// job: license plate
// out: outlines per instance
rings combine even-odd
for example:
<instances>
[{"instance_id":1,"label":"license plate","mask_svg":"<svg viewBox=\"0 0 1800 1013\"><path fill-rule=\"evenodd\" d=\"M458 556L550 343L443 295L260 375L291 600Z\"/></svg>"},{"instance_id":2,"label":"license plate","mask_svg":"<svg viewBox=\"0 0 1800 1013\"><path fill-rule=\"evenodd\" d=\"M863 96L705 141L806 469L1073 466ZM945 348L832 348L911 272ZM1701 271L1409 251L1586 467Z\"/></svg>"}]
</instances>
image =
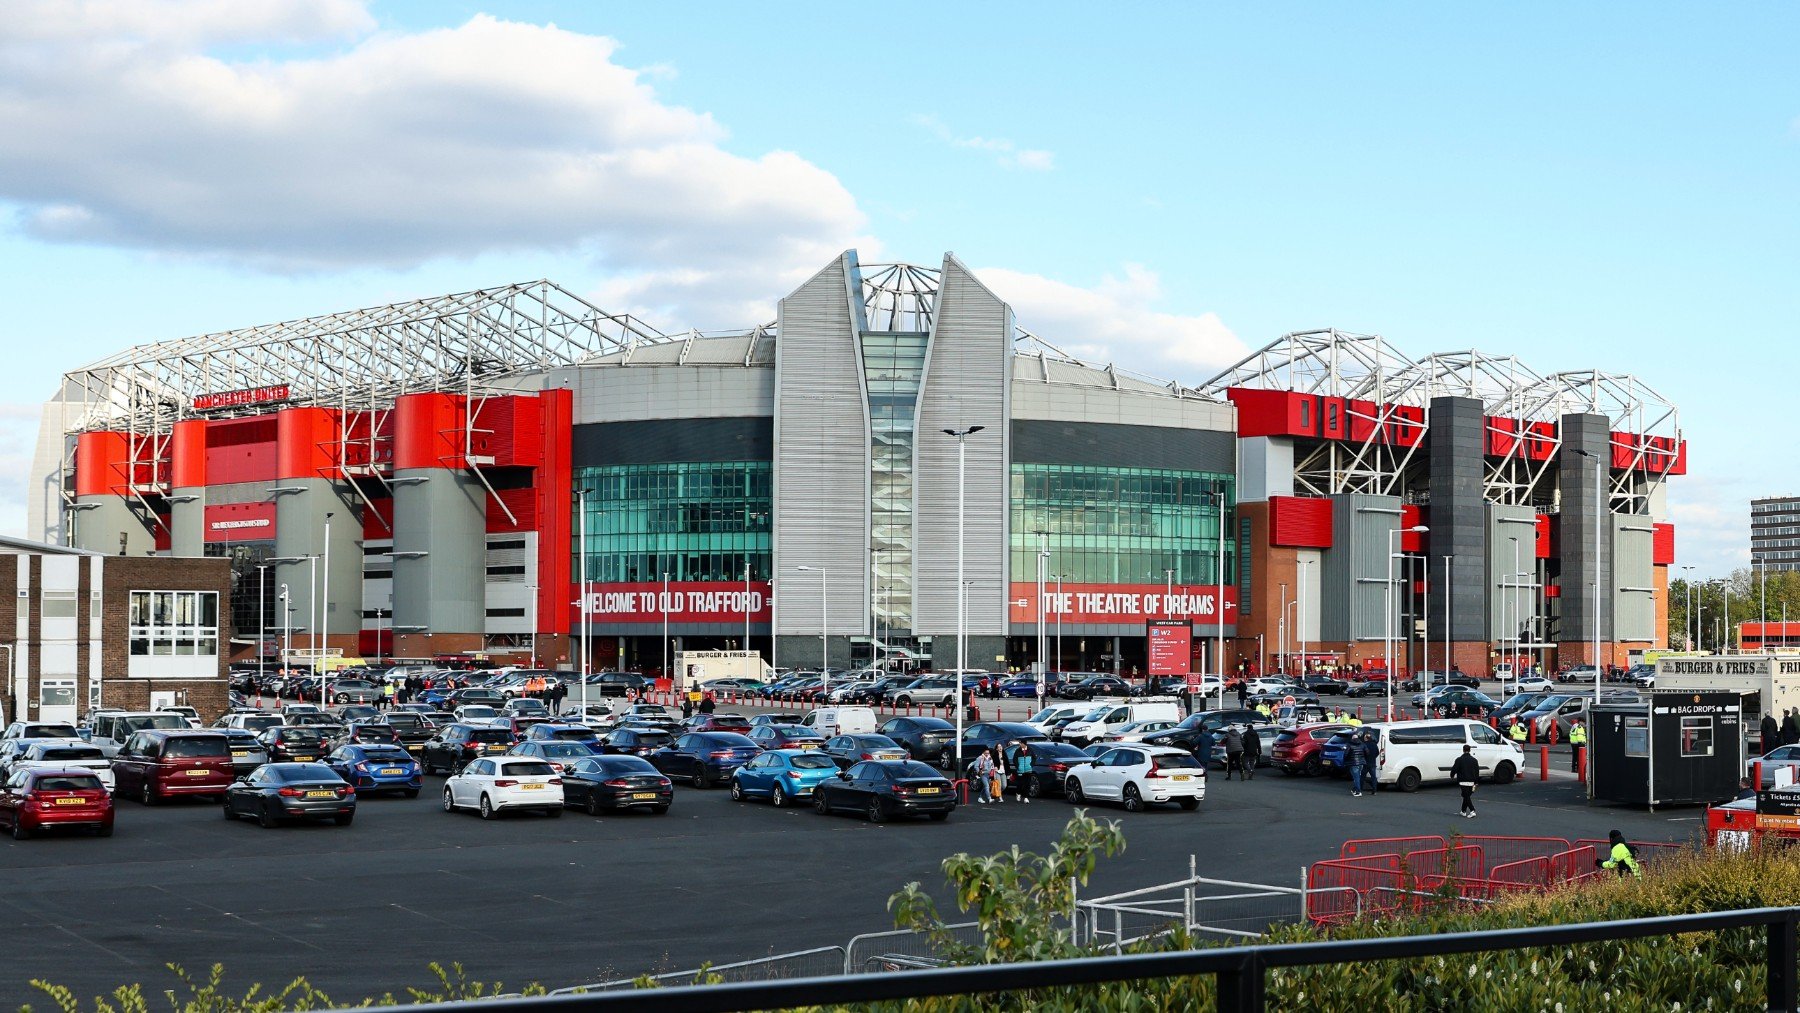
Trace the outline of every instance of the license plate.
<instances>
[{"instance_id":1,"label":"license plate","mask_svg":"<svg viewBox=\"0 0 1800 1013\"><path fill-rule=\"evenodd\" d=\"M243 758L248 756L249 754L247 750L234 750L232 754L234 758Z\"/></svg>"},{"instance_id":2,"label":"license plate","mask_svg":"<svg viewBox=\"0 0 1800 1013\"><path fill-rule=\"evenodd\" d=\"M404 768L396 767L390 767L380 769L380 774L385 775L400 775L404 773Z\"/></svg>"},{"instance_id":3,"label":"license plate","mask_svg":"<svg viewBox=\"0 0 1800 1013\"><path fill-rule=\"evenodd\" d=\"M185 771L185 775L191 777L202 777L207 776L210 772L203 769L192 769Z\"/></svg>"},{"instance_id":4,"label":"license plate","mask_svg":"<svg viewBox=\"0 0 1800 1013\"><path fill-rule=\"evenodd\" d=\"M819 744L815 743L802 743L797 746L802 750L815 750L819 748Z\"/></svg>"},{"instance_id":5,"label":"license plate","mask_svg":"<svg viewBox=\"0 0 1800 1013\"><path fill-rule=\"evenodd\" d=\"M634 800L653 800L657 798L657 793L653 792L644 792L640 793L633 793L630 797Z\"/></svg>"},{"instance_id":6,"label":"license plate","mask_svg":"<svg viewBox=\"0 0 1800 1013\"><path fill-rule=\"evenodd\" d=\"M336 792L329 790L310 790L305 793L305 798L335 798Z\"/></svg>"},{"instance_id":7,"label":"license plate","mask_svg":"<svg viewBox=\"0 0 1800 1013\"><path fill-rule=\"evenodd\" d=\"M55 800L56 805L73 806L77 806L82 805L87 801L78 797L62 797Z\"/></svg>"},{"instance_id":8,"label":"license plate","mask_svg":"<svg viewBox=\"0 0 1800 1013\"><path fill-rule=\"evenodd\" d=\"M542 790L546 785L535 783L528 783L520 785L521 788L527 790Z\"/></svg>"},{"instance_id":9,"label":"license plate","mask_svg":"<svg viewBox=\"0 0 1800 1013\"><path fill-rule=\"evenodd\" d=\"M932 794L937 794L941 792L941 789L936 787L919 788L917 793L923 795Z\"/></svg>"},{"instance_id":10,"label":"license plate","mask_svg":"<svg viewBox=\"0 0 1800 1013\"><path fill-rule=\"evenodd\" d=\"M485 747L484 752L491 753L499 753L504 751L506 747L501 745L490 745Z\"/></svg>"},{"instance_id":11,"label":"license plate","mask_svg":"<svg viewBox=\"0 0 1800 1013\"><path fill-rule=\"evenodd\" d=\"M292 758L296 762L308 762L313 760L315 756L309 755L297 755Z\"/></svg>"},{"instance_id":12,"label":"license plate","mask_svg":"<svg viewBox=\"0 0 1800 1013\"><path fill-rule=\"evenodd\" d=\"M1182 782L1190 780L1190 775L1172 775L1172 780Z\"/></svg>"}]
</instances>

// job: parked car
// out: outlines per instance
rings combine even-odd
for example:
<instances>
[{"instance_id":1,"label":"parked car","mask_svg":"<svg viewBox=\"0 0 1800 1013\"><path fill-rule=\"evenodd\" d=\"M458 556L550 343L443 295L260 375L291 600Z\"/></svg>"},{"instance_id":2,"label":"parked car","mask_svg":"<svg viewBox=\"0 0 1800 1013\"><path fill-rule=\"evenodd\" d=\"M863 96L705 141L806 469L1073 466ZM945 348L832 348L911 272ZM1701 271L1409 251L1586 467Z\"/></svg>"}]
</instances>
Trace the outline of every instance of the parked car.
<instances>
[{"instance_id":1,"label":"parked car","mask_svg":"<svg viewBox=\"0 0 1800 1013\"><path fill-rule=\"evenodd\" d=\"M1531 711L1539 704L1553 694L1549 692L1522 692L1507 698L1490 716L1504 723L1514 714L1522 715Z\"/></svg>"},{"instance_id":2,"label":"parked car","mask_svg":"<svg viewBox=\"0 0 1800 1013\"><path fill-rule=\"evenodd\" d=\"M799 723L827 738L845 734L867 734L876 732L878 721L873 708L865 706L838 706L817 708L806 713Z\"/></svg>"},{"instance_id":3,"label":"parked car","mask_svg":"<svg viewBox=\"0 0 1800 1013\"><path fill-rule=\"evenodd\" d=\"M550 709L544 701L536 697L515 696L507 699L502 708L502 714L508 716L522 716L549 719L552 715Z\"/></svg>"},{"instance_id":4,"label":"parked car","mask_svg":"<svg viewBox=\"0 0 1800 1013\"><path fill-rule=\"evenodd\" d=\"M1128 811L1142 811L1147 805L1174 802L1187 811L1197 810L1205 796L1206 774L1204 765L1188 751L1180 748L1133 744L1116 746L1102 753L1066 780L1066 793L1071 803L1078 805L1089 799L1121 802Z\"/></svg>"},{"instance_id":5,"label":"parked car","mask_svg":"<svg viewBox=\"0 0 1800 1013\"><path fill-rule=\"evenodd\" d=\"M918 678L893 694L892 701L897 706L929 705L940 706L953 702L956 695L956 680L934 676Z\"/></svg>"},{"instance_id":6,"label":"parked car","mask_svg":"<svg viewBox=\"0 0 1800 1013\"><path fill-rule=\"evenodd\" d=\"M895 816L923 814L935 821L946 820L957 804L952 784L942 774L925 764L910 760L860 761L835 777L820 782L814 789L814 809L821 814L845 811L862 812L870 822L881 822Z\"/></svg>"},{"instance_id":7,"label":"parked car","mask_svg":"<svg viewBox=\"0 0 1800 1013\"><path fill-rule=\"evenodd\" d=\"M1744 774L1746 778L1753 777L1757 764L1761 763L1761 781L1756 787L1765 790L1774 787L1777 767L1800 767L1800 745L1782 745L1758 757L1753 757L1746 762Z\"/></svg>"},{"instance_id":8,"label":"parked car","mask_svg":"<svg viewBox=\"0 0 1800 1013\"><path fill-rule=\"evenodd\" d=\"M319 728L309 726L283 725L263 732L259 738L268 754L270 762L313 762L319 760L330 750Z\"/></svg>"},{"instance_id":9,"label":"parked car","mask_svg":"<svg viewBox=\"0 0 1800 1013\"><path fill-rule=\"evenodd\" d=\"M246 774L269 761L268 750L253 732L241 729L219 729L220 733L226 736L231 750L234 773L239 776Z\"/></svg>"},{"instance_id":10,"label":"parked car","mask_svg":"<svg viewBox=\"0 0 1800 1013\"><path fill-rule=\"evenodd\" d=\"M686 726L686 731L703 732L730 732L745 735L751 728L750 720L742 714L726 713L701 713L693 716Z\"/></svg>"},{"instance_id":11,"label":"parked car","mask_svg":"<svg viewBox=\"0 0 1800 1013\"><path fill-rule=\"evenodd\" d=\"M1594 683L1599 676L1599 669L1593 665L1577 665L1564 670L1557 675L1557 681L1561 683Z\"/></svg>"},{"instance_id":12,"label":"parked car","mask_svg":"<svg viewBox=\"0 0 1800 1013\"><path fill-rule=\"evenodd\" d=\"M560 817L564 808L562 780L553 767L544 761L527 757L483 756L469 762L462 770L446 779L442 799L442 809L448 813L465 808L475 808L483 819L494 819L506 811L531 810L553 817Z\"/></svg>"},{"instance_id":13,"label":"parked car","mask_svg":"<svg viewBox=\"0 0 1800 1013\"><path fill-rule=\"evenodd\" d=\"M628 726L614 729L602 739L601 748L603 753L611 755L631 755L645 758L673 743L674 735L667 730L645 726Z\"/></svg>"},{"instance_id":14,"label":"parked car","mask_svg":"<svg viewBox=\"0 0 1800 1013\"><path fill-rule=\"evenodd\" d=\"M729 732L698 732L679 735L673 742L650 754L649 761L667 776L690 779L697 788L707 788L728 779L732 771L746 763L761 751L754 741L741 734Z\"/></svg>"},{"instance_id":15,"label":"parked car","mask_svg":"<svg viewBox=\"0 0 1800 1013\"><path fill-rule=\"evenodd\" d=\"M373 704L382 697L382 688L370 681L362 679L332 679L328 684L331 701L337 704Z\"/></svg>"},{"instance_id":16,"label":"parked car","mask_svg":"<svg viewBox=\"0 0 1800 1013\"><path fill-rule=\"evenodd\" d=\"M1179 724L1178 720L1144 720L1130 723L1104 734L1102 740L1114 742L1131 742L1142 741L1151 735L1175 728Z\"/></svg>"},{"instance_id":17,"label":"parked car","mask_svg":"<svg viewBox=\"0 0 1800 1013\"><path fill-rule=\"evenodd\" d=\"M525 732L525 741L554 741L580 743L590 747L590 752L598 753L600 749L601 735L594 729L584 724L578 724L547 721L530 726Z\"/></svg>"},{"instance_id":18,"label":"parked car","mask_svg":"<svg viewBox=\"0 0 1800 1013\"><path fill-rule=\"evenodd\" d=\"M478 725L456 722L442 728L421 747L419 754L421 764L427 774L443 771L453 773L460 771L472 760L479 757L504 753L512 745L512 734L507 730L484 725Z\"/></svg>"},{"instance_id":19,"label":"parked car","mask_svg":"<svg viewBox=\"0 0 1800 1013\"><path fill-rule=\"evenodd\" d=\"M1316 776L1324 772L1323 749L1332 736L1352 726L1340 723L1318 723L1303 725L1277 733L1270 751L1271 764L1287 774Z\"/></svg>"},{"instance_id":20,"label":"parked car","mask_svg":"<svg viewBox=\"0 0 1800 1013\"><path fill-rule=\"evenodd\" d=\"M908 753L901 745L886 736L872 733L861 735L841 735L830 738L823 747L823 753L828 756L843 770L865 760L899 760L908 758Z\"/></svg>"},{"instance_id":21,"label":"parked car","mask_svg":"<svg viewBox=\"0 0 1800 1013\"><path fill-rule=\"evenodd\" d=\"M1493 713L1501 703L1478 691L1461 686L1449 686L1415 696L1412 701L1414 707L1420 707L1428 712L1445 716L1483 718Z\"/></svg>"},{"instance_id":22,"label":"parked car","mask_svg":"<svg viewBox=\"0 0 1800 1013\"><path fill-rule=\"evenodd\" d=\"M811 730L799 725L787 724L759 724L751 727L748 737L764 750L783 749L806 750L818 750L823 748L826 740Z\"/></svg>"},{"instance_id":23,"label":"parked car","mask_svg":"<svg viewBox=\"0 0 1800 1013\"><path fill-rule=\"evenodd\" d=\"M112 836L115 818L112 797L95 772L89 769L20 769L10 775L0 787L0 826L7 827L16 841L50 829L75 828L91 829L100 837Z\"/></svg>"},{"instance_id":24,"label":"parked car","mask_svg":"<svg viewBox=\"0 0 1800 1013\"><path fill-rule=\"evenodd\" d=\"M1033 760L1033 774L1032 797L1042 797L1063 794L1067 777L1091 763L1095 757L1079 748L1065 743L1040 739L1025 742L1024 746L1031 753Z\"/></svg>"},{"instance_id":25,"label":"parked car","mask_svg":"<svg viewBox=\"0 0 1800 1013\"><path fill-rule=\"evenodd\" d=\"M813 750L778 749L765 751L734 771L731 776L731 797L736 800L767 797L778 809L797 799L810 797L819 783L834 778L841 768L830 757Z\"/></svg>"},{"instance_id":26,"label":"parked car","mask_svg":"<svg viewBox=\"0 0 1800 1013\"><path fill-rule=\"evenodd\" d=\"M1551 680L1540 674L1533 673L1512 678L1504 678L1501 682L1501 692L1524 693L1533 692L1548 693L1554 691L1554 685Z\"/></svg>"},{"instance_id":27,"label":"parked car","mask_svg":"<svg viewBox=\"0 0 1800 1013\"><path fill-rule=\"evenodd\" d=\"M346 744L339 747L326 757L325 764L342 779L363 794L382 791L396 792L408 798L417 798L421 789L421 769L410 753L397 744Z\"/></svg>"},{"instance_id":28,"label":"parked car","mask_svg":"<svg viewBox=\"0 0 1800 1013\"><path fill-rule=\"evenodd\" d=\"M1093 709L1090 704L1078 703L1060 703L1047 706L1037 712L1023 722L1038 728L1046 734L1050 734L1053 727L1059 728L1069 721L1077 720Z\"/></svg>"},{"instance_id":29,"label":"parked car","mask_svg":"<svg viewBox=\"0 0 1800 1013\"><path fill-rule=\"evenodd\" d=\"M1650 664L1637 664L1632 666L1625 672L1625 679L1640 688L1654 688L1655 680L1655 666Z\"/></svg>"},{"instance_id":30,"label":"parked car","mask_svg":"<svg viewBox=\"0 0 1800 1013\"><path fill-rule=\"evenodd\" d=\"M525 740L515 744L506 755L527 756L543 760L549 763L561 774L581 760L599 754L586 743L554 740Z\"/></svg>"},{"instance_id":31,"label":"parked car","mask_svg":"<svg viewBox=\"0 0 1800 1013\"><path fill-rule=\"evenodd\" d=\"M1183 717L1179 703L1171 699L1099 703L1078 720L1071 722L1062 728L1060 738L1078 746L1107 737L1129 725L1150 721L1162 720L1173 724Z\"/></svg>"},{"instance_id":32,"label":"parked car","mask_svg":"<svg viewBox=\"0 0 1800 1013\"><path fill-rule=\"evenodd\" d=\"M415 749L432 737L436 727L426 713L419 711L395 709L389 712L386 719L389 726L393 728L401 745L410 750Z\"/></svg>"},{"instance_id":33,"label":"parked car","mask_svg":"<svg viewBox=\"0 0 1800 1013\"><path fill-rule=\"evenodd\" d=\"M228 738L216 731L175 731L156 729L133 733L111 762L116 792L131 795L149 806L173 798L191 796L220 797L234 781L233 759Z\"/></svg>"},{"instance_id":34,"label":"parked car","mask_svg":"<svg viewBox=\"0 0 1800 1013\"><path fill-rule=\"evenodd\" d=\"M1497 784L1511 783L1523 765L1523 750L1484 723L1470 720L1448 719L1365 725L1379 737L1380 749L1376 783L1396 786L1403 792L1414 792L1424 783L1450 781L1450 766L1468 744L1484 776Z\"/></svg>"},{"instance_id":35,"label":"parked car","mask_svg":"<svg viewBox=\"0 0 1800 1013\"><path fill-rule=\"evenodd\" d=\"M940 765L945 749L953 743L955 736L955 725L941 717L919 715L895 717L883 722L876 730L906 749L910 758Z\"/></svg>"},{"instance_id":36,"label":"parked car","mask_svg":"<svg viewBox=\"0 0 1800 1013\"><path fill-rule=\"evenodd\" d=\"M1063 699L1080 700L1089 700L1099 696L1126 697L1133 695L1133 688L1121 678L1108 675L1094 675L1074 683L1063 686L1059 694Z\"/></svg>"},{"instance_id":37,"label":"parked car","mask_svg":"<svg viewBox=\"0 0 1800 1013\"><path fill-rule=\"evenodd\" d=\"M85 770L97 777L109 792L113 791L114 783L111 762L100 748L78 738L63 739L38 739L26 740L21 743L22 751L6 765L5 774L7 778L22 770Z\"/></svg>"},{"instance_id":38,"label":"parked car","mask_svg":"<svg viewBox=\"0 0 1800 1013\"><path fill-rule=\"evenodd\" d=\"M1216 747L1226 727L1236 727L1241 734L1259 734L1259 741L1271 742L1276 732L1270 720L1254 710L1247 709L1202 710L1186 717L1175 728L1149 736L1144 740L1146 745L1180 748L1194 754L1199 748L1199 734L1203 728L1212 735ZM1269 755L1269 748L1260 751L1266 762Z\"/></svg>"},{"instance_id":39,"label":"parked car","mask_svg":"<svg viewBox=\"0 0 1800 1013\"><path fill-rule=\"evenodd\" d=\"M354 744L384 744L398 746L402 745L398 730L386 722L353 721L346 728L343 734L334 739L335 745Z\"/></svg>"},{"instance_id":40,"label":"parked car","mask_svg":"<svg viewBox=\"0 0 1800 1013\"><path fill-rule=\"evenodd\" d=\"M265 828L273 828L285 820L328 819L340 826L348 826L356 817L356 789L322 763L266 763L233 782L225 792L225 819L254 819Z\"/></svg>"},{"instance_id":41,"label":"parked car","mask_svg":"<svg viewBox=\"0 0 1800 1013\"><path fill-rule=\"evenodd\" d=\"M601 697L623 697L632 691L643 692L654 687L652 681L638 672L614 671L594 673L587 677L587 685L590 691L596 690Z\"/></svg>"},{"instance_id":42,"label":"parked car","mask_svg":"<svg viewBox=\"0 0 1800 1013\"><path fill-rule=\"evenodd\" d=\"M611 755L583 757L562 770L564 806L582 809L590 815L597 816L603 811L644 809L659 815L668 812L673 800L672 781L647 761L634 756Z\"/></svg>"},{"instance_id":43,"label":"parked car","mask_svg":"<svg viewBox=\"0 0 1800 1013\"><path fill-rule=\"evenodd\" d=\"M1348 681L1327 674L1317 673L1311 673L1300 678L1300 684L1306 689L1318 694L1343 694L1349 687Z\"/></svg>"},{"instance_id":44,"label":"parked car","mask_svg":"<svg viewBox=\"0 0 1800 1013\"><path fill-rule=\"evenodd\" d=\"M659 726L672 731L680 727L682 723L680 712L663 705L643 703L639 703L614 713L619 724L636 723Z\"/></svg>"}]
</instances>

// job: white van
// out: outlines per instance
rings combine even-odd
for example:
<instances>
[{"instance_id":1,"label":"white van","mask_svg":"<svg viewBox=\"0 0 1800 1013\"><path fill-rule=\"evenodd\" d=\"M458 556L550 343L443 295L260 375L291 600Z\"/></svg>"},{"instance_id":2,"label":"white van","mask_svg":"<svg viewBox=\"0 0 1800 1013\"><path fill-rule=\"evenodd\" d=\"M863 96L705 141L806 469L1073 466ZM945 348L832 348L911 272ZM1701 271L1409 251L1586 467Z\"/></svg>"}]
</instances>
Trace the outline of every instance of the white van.
<instances>
[{"instance_id":1,"label":"white van","mask_svg":"<svg viewBox=\"0 0 1800 1013\"><path fill-rule=\"evenodd\" d=\"M1078 746L1097 741L1129 724L1145 721L1160 720L1179 722L1183 716L1179 703L1173 697L1154 697L1139 700L1105 698L1095 701L1089 711L1080 719L1065 726L1061 733L1061 740Z\"/></svg>"},{"instance_id":2,"label":"white van","mask_svg":"<svg viewBox=\"0 0 1800 1013\"><path fill-rule=\"evenodd\" d=\"M1464 744L1471 745L1483 778L1500 785L1515 780L1524 762L1523 749L1486 724L1474 720L1445 719L1376 724L1364 726L1379 733L1380 741L1377 780L1379 784L1395 786L1406 792L1416 791L1422 783L1450 782L1452 764L1462 753Z\"/></svg>"},{"instance_id":3,"label":"white van","mask_svg":"<svg viewBox=\"0 0 1800 1013\"><path fill-rule=\"evenodd\" d=\"M873 734L878 726L874 709L864 706L841 706L815 709L806 713L799 724L826 738L847 734Z\"/></svg>"}]
</instances>

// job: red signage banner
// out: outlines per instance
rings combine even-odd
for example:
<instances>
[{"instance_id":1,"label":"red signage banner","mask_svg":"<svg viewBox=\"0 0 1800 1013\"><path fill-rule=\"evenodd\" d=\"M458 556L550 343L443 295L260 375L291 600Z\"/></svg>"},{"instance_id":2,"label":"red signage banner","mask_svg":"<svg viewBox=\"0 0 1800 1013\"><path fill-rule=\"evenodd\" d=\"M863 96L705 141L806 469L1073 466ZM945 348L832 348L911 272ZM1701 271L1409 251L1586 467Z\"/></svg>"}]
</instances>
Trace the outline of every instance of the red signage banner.
<instances>
[{"instance_id":1,"label":"red signage banner","mask_svg":"<svg viewBox=\"0 0 1800 1013\"><path fill-rule=\"evenodd\" d=\"M571 619L578 622L582 612L586 612L590 623L601 625L612 623L662 623L666 612L668 622L673 625L699 623L742 623L748 610L751 622L769 623L771 614L771 585L767 581L750 583L726 582L671 582L665 595L662 582L612 583L589 583Z\"/></svg>"},{"instance_id":2,"label":"red signage banner","mask_svg":"<svg viewBox=\"0 0 1800 1013\"><path fill-rule=\"evenodd\" d=\"M1045 621L1053 623L1059 618L1065 623L1141 624L1153 619L1186 619L1202 626L1217 623L1222 600L1226 624L1236 623L1236 587L1226 585L1222 590L1214 585L1174 585L1172 596L1165 585L1115 584L1073 584L1065 582L1059 593L1054 583L1045 585ZM1032 603L1036 593L1036 583L1017 582L1011 583L1010 623L1029 624L1037 622L1038 614Z\"/></svg>"},{"instance_id":3,"label":"red signage banner","mask_svg":"<svg viewBox=\"0 0 1800 1013\"><path fill-rule=\"evenodd\" d=\"M257 404L289 401L291 394L290 385L282 384L230 391L196 395L192 402L192 410L203 411Z\"/></svg>"},{"instance_id":4,"label":"red signage banner","mask_svg":"<svg viewBox=\"0 0 1800 1013\"><path fill-rule=\"evenodd\" d=\"M268 541L275 539L276 507L272 502L231 504L209 504L204 509L204 541L210 543Z\"/></svg>"},{"instance_id":5,"label":"red signage banner","mask_svg":"<svg viewBox=\"0 0 1800 1013\"><path fill-rule=\"evenodd\" d=\"M1147 667L1149 676L1184 676L1190 674L1192 653L1192 623L1188 620L1151 620L1147 625Z\"/></svg>"}]
</instances>

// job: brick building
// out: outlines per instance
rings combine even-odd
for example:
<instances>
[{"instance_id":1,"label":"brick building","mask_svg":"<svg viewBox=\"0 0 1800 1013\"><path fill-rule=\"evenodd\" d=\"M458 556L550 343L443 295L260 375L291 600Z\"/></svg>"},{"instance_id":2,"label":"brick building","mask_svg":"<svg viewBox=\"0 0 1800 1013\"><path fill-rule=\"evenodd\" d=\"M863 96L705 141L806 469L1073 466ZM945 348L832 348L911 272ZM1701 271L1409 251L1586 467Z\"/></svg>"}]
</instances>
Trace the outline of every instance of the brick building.
<instances>
[{"instance_id":1,"label":"brick building","mask_svg":"<svg viewBox=\"0 0 1800 1013\"><path fill-rule=\"evenodd\" d=\"M166 705L193 705L208 719L223 712L227 704L225 665L230 643L230 561L218 558L114 556L0 537L0 580L13 585L17 593L0 596L0 652L6 678L4 705L6 720L74 721L97 706L143 709Z\"/></svg>"}]
</instances>

